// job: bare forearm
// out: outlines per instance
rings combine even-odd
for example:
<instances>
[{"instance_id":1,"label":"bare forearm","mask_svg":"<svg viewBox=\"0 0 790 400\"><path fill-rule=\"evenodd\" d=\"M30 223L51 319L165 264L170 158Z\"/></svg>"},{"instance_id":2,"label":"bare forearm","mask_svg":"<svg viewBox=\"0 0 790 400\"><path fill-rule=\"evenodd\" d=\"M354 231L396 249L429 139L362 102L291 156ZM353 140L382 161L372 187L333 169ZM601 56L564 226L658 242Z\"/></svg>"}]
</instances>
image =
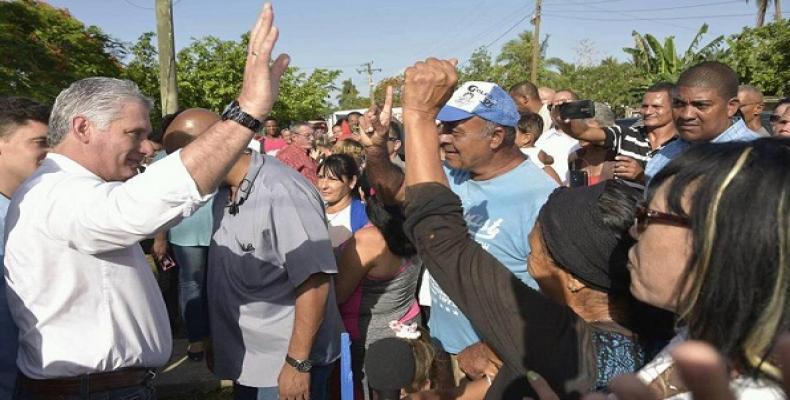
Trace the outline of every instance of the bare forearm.
<instances>
[{"instance_id":1,"label":"bare forearm","mask_svg":"<svg viewBox=\"0 0 790 400\"><path fill-rule=\"evenodd\" d=\"M295 318L287 355L299 360L304 360L308 358L317 333L324 317L330 288L330 282L329 275L321 272L313 275L298 287L295 305Z\"/></svg>"},{"instance_id":2,"label":"bare forearm","mask_svg":"<svg viewBox=\"0 0 790 400\"><path fill-rule=\"evenodd\" d=\"M385 144L384 146L377 145L373 145L366 147L365 152L367 160L366 163L367 175L371 184L382 197L387 204L398 204L403 202L405 196L403 191L404 181L404 175L400 168L393 164L389 157Z\"/></svg>"},{"instance_id":3,"label":"bare forearm","mask_svg":"<svg viewBox=\"0 0 790 400\"><path fill-rule=\"evenodd\" d=\"M407 111L404 116L404 126L406 131L411 133L406 143L406 160L407 164L406 179L406 185L411 186L421 183L434 182L449 186L439 156L439 134L438 129L433 119L418 113L411 113Z\"/></svg>"},{"instance_id":4,"label":"bare forearm","mask_svg":"<svg viewBox=\"0 0 790 400\"><path fill-rule=\"evenodd\" d=\"M603 145L606 139L606 135L603 129L590 126L583 120L573 119L568 125L568 135L574 138L590 142L596 145Z\"/></svg>"},{"instance_id":5,"label":"bare forearm","mask_svg":"<svg viewBox=\"0 0 790 400\"><path fill-rule=\"evenodd\" d=\"M183 163L195 182L201 195L213 193L252 138L254 132L233 121L222 121L215 124L207 131L183 149L180 154Z\"/></svg>"}]
</instances>

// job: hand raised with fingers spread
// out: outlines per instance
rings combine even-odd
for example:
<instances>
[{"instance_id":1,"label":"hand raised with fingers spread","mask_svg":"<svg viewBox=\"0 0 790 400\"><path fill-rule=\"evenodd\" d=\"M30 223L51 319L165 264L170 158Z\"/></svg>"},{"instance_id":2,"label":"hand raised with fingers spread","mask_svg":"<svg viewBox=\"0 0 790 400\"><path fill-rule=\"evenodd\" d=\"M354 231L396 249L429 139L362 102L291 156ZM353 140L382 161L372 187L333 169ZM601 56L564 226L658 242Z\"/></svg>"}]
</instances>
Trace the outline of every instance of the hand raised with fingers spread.
<instances>
[{"instance_id":1,"label":"hand raised with fingers spread","mask_svg":"<svg viewBox=\"0 0 790 400\"><path fill-rule=\"evenodd\" d=\"M280 54L274 62L270 62L273 49L277 41L279 33L278 29L273 25L274 15L271 3L266 3L250 35L247 58L245 66L242 88L238 100L242 110L260 120L271 112L272 107L278 96L280 79L287 68L290 60L287 54Z\"/></svg>"},{"instance_id":2,"label":"hand raised with fingers spread","mask_svg":"<svg viewBox=\"0 0 790 400\"><path fill-rule=\"evenodd\" d=\"M359 121L362 132L360 136L360 142L364 147L377 146L385 146L389 133L392 114L393 98L393 87L387 86L385 101L381 110L374 104L361 116Z\"/></svg>"},{"instance_id":3,"label":"hand raised with fingers spread","mask_svg":"<svg viewBox=\"0 0 790 400\"><path fill-rule=\"evenodd\" d=\"M402 98L404 115L420 115L431 118L435 118L441 108L449 99L458 81L456 70L457 60L453 59L447 60L440 60L429 57L426 61L417 63L405 70L405 81Z\"/></svg>"}]
</instances>

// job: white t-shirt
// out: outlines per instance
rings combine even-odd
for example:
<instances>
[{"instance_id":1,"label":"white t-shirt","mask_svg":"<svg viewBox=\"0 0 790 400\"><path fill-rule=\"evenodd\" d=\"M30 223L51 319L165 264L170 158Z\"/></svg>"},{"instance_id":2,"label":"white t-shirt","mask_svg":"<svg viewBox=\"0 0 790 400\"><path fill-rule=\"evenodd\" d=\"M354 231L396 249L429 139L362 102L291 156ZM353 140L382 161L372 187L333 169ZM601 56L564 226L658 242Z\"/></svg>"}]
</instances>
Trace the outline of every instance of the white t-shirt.
<instances>
[{"instance_id":1,"label":"white t-shirt","mask_svg":"<svg viewBox=\"0 0 790 400\"><path fill-rule=\"evenodd\" d=\"M730 387L736 399L751 400L780 400L785 399L781 389L773 383L762 380L756 380L740 377L730 381ZM681 330L660 353L637 373L638 378L645 384L649 384L665 371L674 363L670 353L674 348L687 340L687 331ZM664 400L691 400L693 396L688 392L684 392L667 398Z\"/></svg>"},{"instance_id":2,"label":"white t-shirt","mask_svg":"<svg viewBox=\"0 0 790 400\"><path fill-rule=\"evenodd\" d=\"M544 168L545 164L540 161L539 156L541 149L534 147L529 148L520 148L523 154L527 155L530 161L534 164L539 168Z\"/></svg>"},{"instance_id":3,"label":"white t-shirt","mask_svg":"<svg viewBox=\"0 0 790 400\"><path fill-rule=\"evenodd\" d=\"M575 151L579 146L578 141L561 131L555 129L551 129L541 135L535 144L535 147L544 151L554 159L552 166L564 183L568 182L568 158L571 152Z\"/></svg>"},{"instance_id":4,"label":"white t-shirt","mask_svg":"<svg viewBox=\"0 0 790 400\"><path fill-rule=\"evenodd\" d=\"M352 237L351 220L351 204L335 214L326 213L330 240L333 248L336 248Z\"/></svg>"}]
</instances>

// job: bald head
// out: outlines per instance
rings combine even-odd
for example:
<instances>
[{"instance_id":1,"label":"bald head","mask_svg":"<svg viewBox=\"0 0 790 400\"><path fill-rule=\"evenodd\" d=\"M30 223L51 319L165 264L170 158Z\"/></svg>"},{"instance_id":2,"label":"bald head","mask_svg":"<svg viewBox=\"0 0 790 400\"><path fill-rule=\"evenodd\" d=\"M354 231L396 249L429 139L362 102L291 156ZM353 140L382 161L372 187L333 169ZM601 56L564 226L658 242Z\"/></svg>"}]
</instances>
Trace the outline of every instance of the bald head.
<instances>
[{"instance_id":1,"label":"bald head","mask_svg":"<svg viewBox=\"0 0 790 400\"><path fill-rule=\"evenodd\" d=\"M713 89L725 100L736 98L738 94L739 79L736 73L727 65L716 61L706 61L691 67L683 72L678 79L676 86L697 87Z\"/></svg>"},{"instance_id":2,"label":"bald head","mask_svg":"<svg viewBox=\"0 0 790 400\"><path fill-rule=\"evenodd\" d=\"M208 129L212 125L220 120L220 116L212 111L199 108L192 108L180 112L164 129L163 143L166 151L169 154L185 146Z\"/></svg>"},{"instance_id":3,"label":"bald head","mask_svg":"<svg viewBox=\"0 0 790 400\"><path fill-rule=\"evenodd\" d=\"M548 104L552 102L556 92L554 89L547 87L540 87L538 90L539 96L543 104Z\"/></svg>"}]
</instances>

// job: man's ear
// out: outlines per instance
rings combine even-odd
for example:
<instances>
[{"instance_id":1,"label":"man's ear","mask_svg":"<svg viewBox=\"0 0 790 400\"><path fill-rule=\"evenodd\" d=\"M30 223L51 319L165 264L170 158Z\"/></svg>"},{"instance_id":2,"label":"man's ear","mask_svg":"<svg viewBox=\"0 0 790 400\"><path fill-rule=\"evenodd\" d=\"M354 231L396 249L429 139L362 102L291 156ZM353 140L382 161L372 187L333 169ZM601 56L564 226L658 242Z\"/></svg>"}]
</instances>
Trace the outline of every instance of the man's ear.
<instances>
[{"instance_id":1,"label":"man's ear","mask_svg":"<svg viewBox=\"0 0 790 400\"><path fill-rule=\"evenodd\" d=\"M402 145L402 141L400 140L398 140L394 142L394 151L398 151L401 147Z\"/></svg>"},{"instance_id":2,"label":"man's ear","mask_svg":"<svg viewBox=\"0 0 790 400\"><path fill-rule=\"evenodd\" d=\"M93 125L88 119L80 115L78 115L72 119L71 130L76 138L82 143L86 144L90 142L91 136L93 132Z\"/></svg>"},{"instance_id":3,"label":"man's ear","mask_svg":"<svg viewBox=\"0 0 790 400\"><path fill-rule=\"evenodd\" d=\"M506 129L501 126L497 126L490 135L491 139L490 145L491 149L496 149L502 146L505 140L505 136L507 135Z\"/></svg>"},{"instance_id":4,"label":"man's ear","mask_svg":"<svg viewBox=\"0 0 790 400\"><path fill-rule=\"evenodd\" d=\"M740 102L737 97L733 97L728 100L727 109L728 117L731 118L735 115L738 110L740 106Z\"/></svg>"}]
</instances>

